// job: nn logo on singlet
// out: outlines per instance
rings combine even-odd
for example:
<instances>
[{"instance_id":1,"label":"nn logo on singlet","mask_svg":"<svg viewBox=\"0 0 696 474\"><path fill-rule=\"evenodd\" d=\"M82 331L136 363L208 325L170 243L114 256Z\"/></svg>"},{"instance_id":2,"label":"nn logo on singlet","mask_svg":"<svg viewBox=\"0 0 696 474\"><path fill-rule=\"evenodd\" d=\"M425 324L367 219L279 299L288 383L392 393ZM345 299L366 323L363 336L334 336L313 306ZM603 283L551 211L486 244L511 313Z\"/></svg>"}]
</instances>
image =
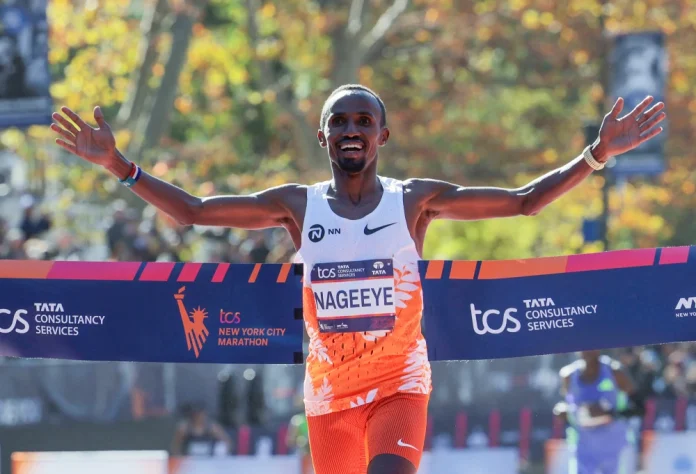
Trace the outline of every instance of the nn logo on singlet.
<instances>
[{"instance_id":1,"label":"nn logo on singlet","mask_svg":"<svg viewBox=\"0 0 696 474\"><path fill-rule=\"evenodd\" d=\"M314 224L309 228L308 237L312 243L316 243L320 242L326 235L340 235L342 229L338 228L329 228L327 232L323 226L319 224Z\"/></svg>"}]
</instances>

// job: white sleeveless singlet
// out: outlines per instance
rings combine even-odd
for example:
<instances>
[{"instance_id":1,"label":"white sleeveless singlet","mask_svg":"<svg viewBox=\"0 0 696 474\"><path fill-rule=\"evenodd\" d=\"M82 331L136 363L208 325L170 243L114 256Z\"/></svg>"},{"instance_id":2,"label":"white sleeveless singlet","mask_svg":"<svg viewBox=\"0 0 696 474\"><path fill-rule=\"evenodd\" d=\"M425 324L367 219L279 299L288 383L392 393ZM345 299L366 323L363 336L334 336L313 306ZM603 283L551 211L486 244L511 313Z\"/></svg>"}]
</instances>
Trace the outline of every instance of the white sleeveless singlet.
<instances>
[{"instance_id":1,"label":"white sleeveless singlet","mask_svg":"<svg viewBox=\"0 0 696 474\"><path fill-rule=\"evenodd\" d=\"M332 211L326 196L331 182L318 183L308 188L307 204L302 233L302 244L295 261L304 264L303 299L305 324L310 340L304 387L305 408L308 417L339 411L373 402L398 392L428 394L431 390L431 370L427 355L426 343L421 331L421 321L423 306L421 281L418 270L419 255L406 223L402 181L379 176L383 189L382 198L375 210L363 218L355 220L340 217Z\"/></svg>"}]
</instances>

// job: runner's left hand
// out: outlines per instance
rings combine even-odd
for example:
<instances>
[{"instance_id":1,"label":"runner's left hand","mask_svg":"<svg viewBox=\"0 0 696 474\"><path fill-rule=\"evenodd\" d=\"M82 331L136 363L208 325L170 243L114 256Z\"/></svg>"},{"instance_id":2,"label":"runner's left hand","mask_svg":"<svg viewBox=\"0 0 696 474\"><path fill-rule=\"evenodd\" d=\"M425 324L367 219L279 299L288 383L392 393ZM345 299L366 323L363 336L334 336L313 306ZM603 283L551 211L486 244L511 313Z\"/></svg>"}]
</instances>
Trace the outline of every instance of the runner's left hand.
<instances>
[{"instance_id":1,"label":"runner's left hand","mask_svg":"<svg viewBox=\"0 0 696 474\"><path fill-rule=\"evenodd\" d=\"M598 161L604 162L612 156L616 156L631 150L643 143L653 138L663 131L662 127L656 126L666 118L663 102L659 102L646 111L647 107L655 100L649 95L629 113L619 118L619 114L623 111L624 102L623 98L619 98L610 112L604 117L599 134L599 138L594 147L593 154Z\"/></svg>"}]
</instances>

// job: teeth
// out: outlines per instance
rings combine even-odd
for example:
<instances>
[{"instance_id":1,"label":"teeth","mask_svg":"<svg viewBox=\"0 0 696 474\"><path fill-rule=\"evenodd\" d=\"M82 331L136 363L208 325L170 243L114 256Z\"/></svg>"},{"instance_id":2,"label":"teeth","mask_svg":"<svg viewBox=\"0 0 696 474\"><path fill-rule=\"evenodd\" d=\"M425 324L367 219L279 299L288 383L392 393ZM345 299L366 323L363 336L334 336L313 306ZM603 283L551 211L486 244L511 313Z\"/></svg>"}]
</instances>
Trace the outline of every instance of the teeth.
<instances>
[{"instance_id":1,"label":"teeth","mask_svg":"<svg viewBox=\"0 0 696 474\"><path fill-rule=\"evenodd\" d=\"M343 145L345 146L341 146L341 150L348 151L357 151L362 150L363 147L360 145Z\"/></svg>"}]
</instances>

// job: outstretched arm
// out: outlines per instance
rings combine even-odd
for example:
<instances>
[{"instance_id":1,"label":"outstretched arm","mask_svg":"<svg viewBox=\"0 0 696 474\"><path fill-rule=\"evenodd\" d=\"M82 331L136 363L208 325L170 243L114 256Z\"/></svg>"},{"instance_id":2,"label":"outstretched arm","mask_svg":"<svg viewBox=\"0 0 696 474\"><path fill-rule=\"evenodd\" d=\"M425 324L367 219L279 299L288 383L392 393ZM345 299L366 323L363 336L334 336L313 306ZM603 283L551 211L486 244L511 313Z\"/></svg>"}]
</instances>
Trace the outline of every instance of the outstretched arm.
<instances>
[{"instance_id":1,"label":"outstretched arm","mask_svg":"<svg viewBox=\"0 0 696 474\"><path fill-rule=\"evenodd\" d=\"M233 227L248 229L261 229L280 226L289 219L289 211L285 203L289 194L298 191L301 186L294 184L284 185L248 195L229 195L201 198L190 194L178 187L155 177L143 171L139 180L131 189L136 195L172 217L181 225L199 225ZM130 169L130 163L118 150L114 160L106 169L120 179L126 176Z\"/></svg>"},{"instance_id":2,"label":"outstretched arm","mask_svg":"<svg viewBox=\"0 0 696 474\"><path fill-rule=\"evenodd\" d=\"M289 201L304 194L301 185L290 184L243 196L221 196L209 198L201 198L190 194L174 185L150 175L143 170L137 182L130 189L144 200L169 215L183 226L192 224L257 229L281 226L290 220L291 215L288 205ZM92 163L102 166L119 179L125 179L131 170L132 163L121 154L116 147L114 136L99 107L95 108L94 117L99 128L93 128L67 107L63 107L62 111L73 123L60 114L54 112L51 129L62 137L55 142L68 151Z\"/></svg>"},{"instance_id":3,"label":"outstretched arm","mask_svg":"<svg viewBox=\"0 0 696 474\"><path fill-rule=\"evenodd\" d=\"M540 212L543 208L575 187L594 171L584 156L580 155L569 163L538 178L521 188L511 189L488 187L464 187L438 180L413 180L412 185L423 198L423 210L432 218L440 218L458 220L472 220L523 215L534 215ZM598 139L590 148L591 155L598 163L605 163L610 157L625 153L659 134L663 129L656 126L667 116L662 111L664 104L659 102L646 112L647 107L653 102L652 97L648 97L631 112L623 117L618 118L623 106L623 100L619 99L609 114L604 118Z\"/></svg>"}]
</instances>

